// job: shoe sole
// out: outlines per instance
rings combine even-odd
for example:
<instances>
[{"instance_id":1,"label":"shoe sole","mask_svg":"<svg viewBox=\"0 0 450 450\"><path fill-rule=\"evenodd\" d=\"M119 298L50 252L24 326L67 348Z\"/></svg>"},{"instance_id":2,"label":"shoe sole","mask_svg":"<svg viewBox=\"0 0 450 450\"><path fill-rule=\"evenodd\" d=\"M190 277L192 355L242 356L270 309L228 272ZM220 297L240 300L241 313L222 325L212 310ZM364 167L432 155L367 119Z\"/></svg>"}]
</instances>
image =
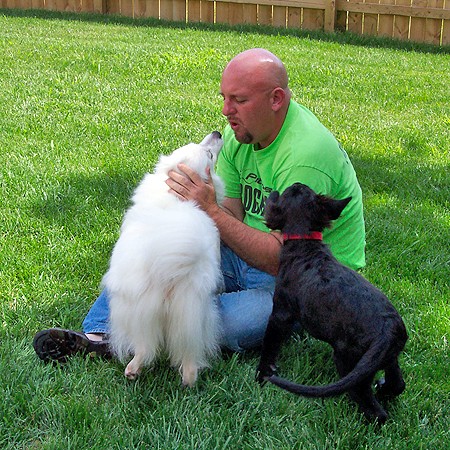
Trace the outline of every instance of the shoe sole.
<instances>
[{"instance_id":1,"label":"shoe sole","mask_svg":"<svg viewBox=\"0 0 450 450\"><path fill-rule=\"evenodd\" d=\"M111 357L109 350L107 341L101 341L97 342L91 341L82 333L73 331L56 328L51 329L44 330L36 334L33 340L33 346L35 351L39 358L45 362L54 361L64 363L70 357L76 354L80 353L84 354L89 353L94 353L100 356Z\"/></svg>"}]
</instances>

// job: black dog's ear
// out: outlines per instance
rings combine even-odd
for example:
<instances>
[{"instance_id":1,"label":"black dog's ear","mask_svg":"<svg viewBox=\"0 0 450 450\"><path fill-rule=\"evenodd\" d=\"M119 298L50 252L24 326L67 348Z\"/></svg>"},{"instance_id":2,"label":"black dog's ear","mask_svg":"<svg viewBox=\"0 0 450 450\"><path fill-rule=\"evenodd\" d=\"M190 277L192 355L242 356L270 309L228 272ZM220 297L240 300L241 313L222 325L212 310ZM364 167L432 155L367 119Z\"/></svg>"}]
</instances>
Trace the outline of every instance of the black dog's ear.
<instances>
[{"instance_id":1,"label":"black dog's ear","mask_svg":"<svg viewBox=\"0 0 450 450\"><path fill-rule=\"evenodd\" d=\"M336 200L326 196L321 195L317 197L319 197L321 205L325 212L329 221L336 220L340 215L349 202L351 201L352 197L350 197L340 200Z\"/></svg>"},{"instance_id":2,"label":"black dog's ear","mask_svg":"<svg viewBox=\"0 0 450 450\"><path fill-rule=\"evenodd\" d=\"M280 195L279 192L274 190L275 191L272 191L266 201L266 205L268 203L277 203L279 199Z\"/></svg>"},{"instance_id":3,"label":"black dog's ear","mask_svg":"<svg viewBox=\"0 0 450 450\"><path fill-rule=\"evenodd\" d=\"M344 209L348 204L351 201L352 197L350 197L340 200L332 200L328 208L330 220L336 220L341 214Z\"/></svg>"},{"instance_id":4,"label":"black dog's ear","mask_svg":"<svg viewBox=\"0 0 450 450\"><path fill-rule=\"evenodd\" d=\"M282 209L278 203L280 196L278 191L272 191L265 203L264 212L264 216L267 227L273 230L281 230L283 223L283 219L284 215Z\"/></svg>"}]
</instances>

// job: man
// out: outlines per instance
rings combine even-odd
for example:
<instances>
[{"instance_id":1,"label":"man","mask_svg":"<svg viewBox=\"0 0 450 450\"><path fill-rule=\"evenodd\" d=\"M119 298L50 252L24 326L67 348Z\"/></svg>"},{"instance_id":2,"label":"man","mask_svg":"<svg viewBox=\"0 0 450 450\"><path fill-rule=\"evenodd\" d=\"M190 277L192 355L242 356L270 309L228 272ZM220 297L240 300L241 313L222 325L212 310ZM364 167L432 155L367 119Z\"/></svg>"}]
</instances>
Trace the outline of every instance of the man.
<instances>
[{"instance_id":1,"label":"man","mask_svg":"<svg viewBox=\"0 0 450 450\"><path fill-rule=\"evenodd\" d=\"M225 199L220 207L216 202L212 182L205 182L186 165L178 166L182 173L170 172L167 184L173 194L185 200L194 200L215 221L220 233L222 244L222 269L225 281L225 292L216 298L221 313L223 330L222 346L233 351L240 351L260 346L272 307L272 298L278 266L278 258L283 241L280 233L268 230L262 217L265 200L272 190L283 191L294 182L301 182L308 185L317 192L339 198L352 197L351 201L331 230L324 231L324 241L329 244L335 256L343 263L354 269L362 268L365 263L364 250L365 238L361 190L354 170L345 152L332 135L310 111L292 100L286 70L280 59L265 49L251 49L238 54L224 69L221 82L222 110L228 121L224 134L224 145L218 159L217 172L225 182ZM63 360L78 352L96 352L102 355L109 355L107 339L109 309L107 292L102 292L83 322L84 334L69 330L53 329L41 331L35 337L33 345L41 360Z\"/></svg>"}]
</instances>

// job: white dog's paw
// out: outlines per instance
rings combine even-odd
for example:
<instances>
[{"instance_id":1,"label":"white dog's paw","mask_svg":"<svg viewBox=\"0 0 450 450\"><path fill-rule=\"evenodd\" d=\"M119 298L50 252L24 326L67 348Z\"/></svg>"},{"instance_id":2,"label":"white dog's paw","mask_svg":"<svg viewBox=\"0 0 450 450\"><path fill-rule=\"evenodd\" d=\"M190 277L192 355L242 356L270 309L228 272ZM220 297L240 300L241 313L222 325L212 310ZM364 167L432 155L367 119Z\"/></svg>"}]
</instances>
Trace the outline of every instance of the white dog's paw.
<instances>
[{"instance_id":1,"label":"white dog's paw","mask_svg":"<svg viewBox=\"0 0 450 450\"><path fill-rule=\"evenodd\" d=\"M125 377L130 380L132 381L136 379L139 376L139 372L134 372L128 371L126 368L125 373Z\"/></svg>"},{"instance_id":2,"label":"white dog's paw","mask_svg":"<svg viewBox=\"0 0 450 450\"><path fill-rule=\"evenodd\" d=\"M134 357L126 367L126 368L124 373L126 378L130 380L135 380L139 375L141 371L141 369L140 364L136 361L136 357Z\"/></svg>"},{"instance_id":3,"label":"white dog's paw","mask_svg":"<svg viewBox=\"0 0 450 450\"><path fill-rule=\"evenodd\" d=\"M198 369L196 365L191 363L185 363L180 366L179 371L182 377L182 385L186 387L193 387L197 379L198 375Z\"/></svg>"}]
</instances>

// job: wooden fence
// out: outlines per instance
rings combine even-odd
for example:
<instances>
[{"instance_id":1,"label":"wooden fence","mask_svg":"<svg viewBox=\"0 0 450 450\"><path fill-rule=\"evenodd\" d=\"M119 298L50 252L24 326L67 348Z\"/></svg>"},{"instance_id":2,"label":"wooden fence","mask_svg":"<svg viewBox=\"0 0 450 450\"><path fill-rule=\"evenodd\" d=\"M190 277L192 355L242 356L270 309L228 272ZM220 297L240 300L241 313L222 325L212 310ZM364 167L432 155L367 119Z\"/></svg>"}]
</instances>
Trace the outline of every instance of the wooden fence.
<instances>
[{"instance_id":1,"label":"wooden fence","mask_svg":"<svg viewBox=\"0 0 450 450\"><path fill-rule=\"evenodd\" d=\"M349 31L359 34L384 36L407 40L444 45L450 44L450 0L0 0L0 8L39 9L84 12L96 12L106 14L117 14L133 17L152 17L176 21L239 24L257 24L277 27L332 31L336 30Z\"/></svg>"}]
</instances>

